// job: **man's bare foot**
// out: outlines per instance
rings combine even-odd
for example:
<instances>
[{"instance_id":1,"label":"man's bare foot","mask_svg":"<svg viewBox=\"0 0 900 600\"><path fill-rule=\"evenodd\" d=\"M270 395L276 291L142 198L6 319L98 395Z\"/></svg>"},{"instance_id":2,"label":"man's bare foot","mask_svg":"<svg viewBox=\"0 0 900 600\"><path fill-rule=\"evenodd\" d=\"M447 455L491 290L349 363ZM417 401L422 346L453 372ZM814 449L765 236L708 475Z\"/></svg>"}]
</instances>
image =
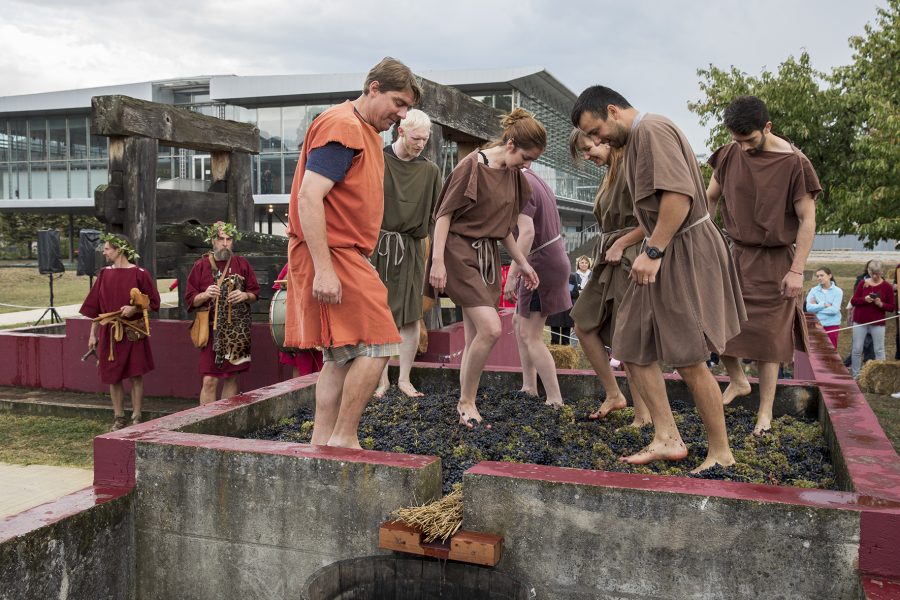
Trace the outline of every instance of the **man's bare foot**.
<instances>
[{"instance_id":1,"label":"man's bare foot","mask_svg":"<svg viewBox=\"0 0 900 600\"><path fill-rule=\"evenodd\" d=\"M729 452L728 458L723 457L721 460L715 457L708 456L700 465L691 471L692 474L697 474L703 471L716 466L716 465L720 465L724 467L729 467L735 464L735 460Z\"/></svg>"},{"instance_id":2,"label":"man's bare foot","mask_svg":"<svg viewBox=\"0 0 900 600\"><path fill-rule=\"evenodd\" d=\"M744 380L743 382L731 382L723 393L723 404L728 405L737 397L747 395L751 393L751 387L748 381Z\"/></svg>"},{"instance_id":3,"label":"man's bare foot","mask_svg":"<svg viewBox=\"0 0 900 600\"><path fill-rule=\"evenodd\" d=\"M627 425L620 427L615 430L617 432L624 429L629 428L634 428L639 429L643 427L652 423L651 419L649 418L644 419L644 418L635 417L632 422Z\"/></svg>"},{"instance_id":4,"label":"man's bare foot","mask_svg":"<svg viewBox=\"0 0 900 600\"><path fill-rule=\"evenodd\" d=\"M410 382L406 381L398 381L398 389L404 394L409 397L422 397L425 395L418 391Z\"/></svg>"},{"instance_id":5,"label":"man's bare foot","mask_svg":"<svg viewBox=\"0 0 900 600\"><path fill-rule=\"evenodd\" d=\"M641 465L660 460L676 461L684 459L688 453L684 443L680 441L667 443L655 442L655 441L638 452L632 455L618 458L618 460L629 464Z\"/></svg>"},{"instance_id":6,"label":"man's bare foot","mask_svg":"<svg viewBox=\"0 0 900 600\"><path fill-rule=\"evenodd\" d=\"M385 395L390 386L388 385L379 385L374 392L373 396L380 399Z\"/></svg>"},{"instance_id":7,"label":"man's bare foot","mask_svg":"<svg viewBox=\"0 0 900 600\"><path fill-rule=\"evenodd\" d=\"M526 387L523 386L519 391L524 394L529 395L527 396L538 397L539 395L537 389L530 388Z\"/></svg>"},{"instance_id":8,"label":"man's bare foot","mask_svg":"<svg viewBox=\"0 0 900 600\"><path fill-rule=\"evenodd\" d=\"M543 403L555 409L563 408L562 407L564 406L564 402L560 399L561 400L555 400L551 401L549 398Z\"/></svg>"},{"instance_id":9,"label":"man's bare foot","mask_svg":"<svg viewBox=\"0 0 900 600\"><path fill-rule=\"evenodd\" d=\"M357 449L361 450L362 448L359 442L358 438L354 437L353 439L341 439L333 437L328 441L328 447L337 447L349 449Z\"/></svg>"},{"instance_id":10,"label":"man's bare foot","mask_svg":"<svg viewBox=\"0 0 900 600\"><path fill-rule=\"evenodd\" d=\"M592 420L603 419L610 413L614 411L626 408L627 404L626 398L620 393L612 396L608 395L599 408L588 416L588 419Z\"/></svg>"},{"instance_id":11,"label":"man's bare foot","mask_svg":"<svg viewBox=\"0 0 900 600\"><path fill-rule=\"evenodd\" d=\"M459 423L470 429L481 423L483 419L476 407L474 402L468 403L459 402L457 409L460 418Z\"/></svg>"},{"instance_id":12,"label":"man's bare foot","mask_svg":"<svg viewBox=\"0 0 900 600\"><path fill-rule=\"evenodd\" d=\"M767 416L760 416L758 415L756 424L752 433L754 436L759 437L763 436L771 432L771 417Z\"/></svg>"}]
</instances>

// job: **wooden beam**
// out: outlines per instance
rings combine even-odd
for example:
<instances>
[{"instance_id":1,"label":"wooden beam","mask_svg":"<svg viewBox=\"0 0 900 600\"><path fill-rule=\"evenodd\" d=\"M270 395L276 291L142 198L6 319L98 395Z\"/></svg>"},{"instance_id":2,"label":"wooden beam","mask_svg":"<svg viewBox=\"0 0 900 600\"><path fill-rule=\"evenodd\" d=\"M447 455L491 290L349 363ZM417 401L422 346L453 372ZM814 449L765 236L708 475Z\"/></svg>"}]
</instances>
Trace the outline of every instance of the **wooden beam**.
<instances>
[{"instance_id":1,"label":"wooden beam","mask_svg":"<svg viewBox=\"0 0 900 600\"><path fill-rule=\"evenodd\" d=\"M257 154L260 150L259 130L253 125L215 118L170 105L142 100L120 95L92 97L91 133L95 135L116 136L137 136L155 139L169 146L211 151L239 151Z\"/></svg>"},{"instance_id":2,"label":"wooden beam","mask_svg":"<svg viewBox=\"0 0 900 600\"><path fill-rule=\"evenodd\" d=\"M498 535L462 530L451 536L448 543L422 543L422 532L399 521L389 521L382 524L379 529L379 548L417 555L446 559L492 567L498 564L502 555L502 537Z\"/></svg>"},{"instance_id":3,"label":"wooden beam","mask_svg":"<svg viewBox=\"0 0 900 600\"><path fill-rule=\"evenodd\" d=\"M247 232L253 231L253 214L254 204L252 195L251 174L251 156L244 152L233 152L230 158L226 182L228 202L227 207L228 221L234 224L240 231Z\"/></svg>"},{"instance_id":4,"label":"wooden beam","mask_svg":"<svg viewBox=\"0 0 900 600\"><path fill-rule=\"evenodd\" d=\"M224 220L228 219L227 200L227 194L223 193L190 191L184 190L169 190L159 189L157 193L157 225L192 223L207 225L218 220Z\"/></svg>"},{"instance_id":5,"label":"wooden beam","mask_svg":"<svg viewBox=\"0 0 900 600\"><path fill-rule=\"evenodd\" d=\"M422 95L417 108L428 114L432 121L445 127L445 137L452 137L446 129L459 132L481 141L486 141L499 136L502 132L499 122L503 113L478 101L453 87L441 85L423 78L418 78L419 84L422 90Z\"/></svg>"},{"instance_id":6,"label":"wooden beam","mask_svg":"<svg viewBox=\"0 0 900 600\"><path fill-rule=\"evenodd\" d=\"M154 278L156 274L156 248L155 243L157 216L156 187L156 172L158 152L158 140L138 137L127 137L124 143L124 151L122 183L123 198L125 207L124 232L131 240L140 257L140 263Z\"/></svg>"}]
</instances>

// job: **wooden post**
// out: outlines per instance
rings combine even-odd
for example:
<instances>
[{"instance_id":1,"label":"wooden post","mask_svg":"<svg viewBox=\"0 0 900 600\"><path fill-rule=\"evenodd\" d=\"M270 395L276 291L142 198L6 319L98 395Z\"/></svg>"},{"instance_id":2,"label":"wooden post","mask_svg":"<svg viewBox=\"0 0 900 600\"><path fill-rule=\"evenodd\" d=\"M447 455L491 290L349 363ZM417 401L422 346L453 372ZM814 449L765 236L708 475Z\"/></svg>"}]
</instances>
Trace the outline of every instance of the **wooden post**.
<instances>
[{"instance_id":1,"label":"wooden post","mask_svg":"<svg viewBox=\"0 0 900 600\"><path fill-rule=\"evenodd\" d=\"M468 142L458 141L457 144L457 164L470 153L476 150L479 144L475 142Z\"/></svg>"},{"instance_id":2,"label":"wooden post","mask_svg":"<svg viewBox=\"0 0 900 600\"><path fill-rule=\"evenodd\" d=\"M441 160L441 152L444 140L443 135L443 126L433 122L431 129L431 134L429 142L424 152L425 157L435 163L439 168L443 167Z\"/></svg>"},{"instance_id":3,"label":"wooden post","mask_svg":"<svg viewBox=\"0 0 900 600\"><path fill-rule=\"evenodd\" d=\"M122 181L123 198L125 207L124 233L130 238L141 258L141 265L150 272L151 276L156 277L156 250L155 243L157 210L156 189L156 173L158 150L158 143L156 139L137 137L125 137L124 142Z\"/></svg>"},{"instance_id":4,"label":"wooden post","mask_svg":"<svg viewBox=\"0 0 900 600\"><path fill-rule=\"evenodd\" d=\"M228 215L228 220L232 223L241 231L252 232L254 220L254 204L252 196L251 175L251 155L244 152L233 152L231 154L227 177Z\"/></svg>"}]
</instances>

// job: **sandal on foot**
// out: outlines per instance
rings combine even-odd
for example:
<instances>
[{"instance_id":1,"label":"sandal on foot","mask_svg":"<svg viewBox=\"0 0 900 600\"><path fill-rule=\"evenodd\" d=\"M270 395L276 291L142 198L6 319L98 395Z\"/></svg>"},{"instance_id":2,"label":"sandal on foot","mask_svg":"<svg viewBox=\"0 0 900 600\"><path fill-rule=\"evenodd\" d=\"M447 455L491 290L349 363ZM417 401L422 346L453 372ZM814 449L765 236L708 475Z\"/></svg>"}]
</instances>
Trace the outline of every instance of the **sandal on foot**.
<instances>
[{"instance_id":1,"label":"sandal on foot","mask_svg":"<svg viewBox=\"0 0 900 600\"><path fill-rule=\"evenodd\" d=\"M142 423L142 415L140 414L133 414L131 420L131 425L137 425L141 423Z\"/></svg>"},{"instance_id":2,"label":"sandal on foot","mask_svg":"<svg viewBox=\"0 0 900 600\"><path fill-rule=\"evenodd\" d=\"M123 414L122 416L116 416L111 431L116 431L124 428L128 426L126 418Z\"/></svg>"}]
</instances>

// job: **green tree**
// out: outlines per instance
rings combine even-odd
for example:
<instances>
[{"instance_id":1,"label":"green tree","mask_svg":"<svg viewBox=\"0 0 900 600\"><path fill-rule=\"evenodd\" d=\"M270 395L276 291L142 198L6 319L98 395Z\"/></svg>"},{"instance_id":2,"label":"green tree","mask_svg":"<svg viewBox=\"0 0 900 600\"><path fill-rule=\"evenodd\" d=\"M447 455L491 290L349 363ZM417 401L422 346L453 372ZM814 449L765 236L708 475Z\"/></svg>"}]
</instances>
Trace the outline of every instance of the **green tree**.
<instances>
[{"instance_id":1,"label":"green tree","mask_svg":"<svg viewBox=\"0 0 900 600\"><path fill-rule=\"evenodd\" d=\"M744 94L756 95L767 103L775 132L788 138L808 156L816 169L823 187L817 210L818 229L858 235L871 247L880 240L900 239L900 201L898 197L898 181L900 118L897 99L900 92L896 65L900 63L898 16L899 0L889 0L887 9L879 9L876 25L868 25L864 36L850 38L850 45L855 51L852 64L834 69L830 75L812 68L808 53L804 52L797 58L790 56L773 73L765 69L759 76L750 75L734 67L726 71L713 65L698 71L703 98L687 106L700 117L701 124L712 124L707 142L713 149L731 140L721 121L725 108L734 97Z\"/></svg>"}]
</instances>

